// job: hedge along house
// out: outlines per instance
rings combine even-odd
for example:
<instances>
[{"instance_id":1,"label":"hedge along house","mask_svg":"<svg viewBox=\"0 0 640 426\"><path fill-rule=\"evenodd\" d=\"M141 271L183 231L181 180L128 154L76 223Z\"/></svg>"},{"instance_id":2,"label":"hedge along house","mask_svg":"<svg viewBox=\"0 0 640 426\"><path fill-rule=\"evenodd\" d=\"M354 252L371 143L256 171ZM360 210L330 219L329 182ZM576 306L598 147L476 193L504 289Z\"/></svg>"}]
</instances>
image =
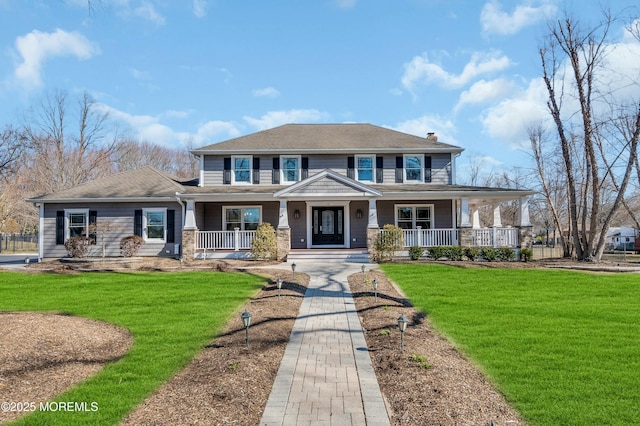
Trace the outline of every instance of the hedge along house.
<instances>
[{"instance_id":1,"label":"hedge along house","mask_svg":"<svg viewBox=\"0 0 640 426\"><path fill-rule=\"evenodd\" d=\"M40 209L40 258L65 257L64 241L70 236L87 235L88 229L107 229L108 255L117 255L119 238L134 233L146 240L140 254L154 256L182 254L186 258L247 256L258 224L269 221L276 230L279 258L285 259L292 250L355 249L366 251L385 223L402 227L406 246L419 245L423 247L446 245L519 247L531 232L527 202L530 191L455 185L456 157L463 151L459 147L439 142L433 133L423 138L368 124L290 124L191 150L200 162L200 176L187 183L151 168L125 172L53 194L31 199ZM515 227L502 227L499 203L519 199L519 220ZM494 206L493 225L489 228L480 228L478 208L486 205Z\"/></svg>"}]
</instances>

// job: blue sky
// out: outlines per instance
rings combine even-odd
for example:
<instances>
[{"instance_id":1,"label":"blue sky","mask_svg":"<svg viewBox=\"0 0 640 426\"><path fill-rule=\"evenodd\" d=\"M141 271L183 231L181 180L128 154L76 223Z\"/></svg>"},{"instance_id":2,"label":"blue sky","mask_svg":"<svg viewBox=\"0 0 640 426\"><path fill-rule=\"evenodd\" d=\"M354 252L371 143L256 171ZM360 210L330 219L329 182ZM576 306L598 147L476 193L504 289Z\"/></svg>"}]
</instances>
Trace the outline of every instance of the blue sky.
<instances>
[{"instance_id":1,"label":"blue sky","mask_svg":"<svg viewBox=\"0 0 640 426\"><path fill-rule=\"evenodd\" d=\"M517 165L528 166L526 129L532 121L546 119L544 91L540 81L540 62L537 51L548 31L548 20L562 17L566 9L586 24L599 20L602 5L629 15L638 14L636 2L612 0L608 2L539 0L316 0L312 1L290 0L98 0L90 14L86 0L0 0L0 124L20 122L20 113L56 89L78 96L85 90L134 137L174 148L190 142L196 147L288 123L326 123L365 122L419 135L435 131L441 141L466 148L459 162L459 176L464 176L465 162L480 160L486 171ZM622 26L614 28L612 39L626 48L620 55L618 66L638 68L638 56L630 62L628 51L640 54L640 44L624 33Z\"/></svg>"}]
</instances>

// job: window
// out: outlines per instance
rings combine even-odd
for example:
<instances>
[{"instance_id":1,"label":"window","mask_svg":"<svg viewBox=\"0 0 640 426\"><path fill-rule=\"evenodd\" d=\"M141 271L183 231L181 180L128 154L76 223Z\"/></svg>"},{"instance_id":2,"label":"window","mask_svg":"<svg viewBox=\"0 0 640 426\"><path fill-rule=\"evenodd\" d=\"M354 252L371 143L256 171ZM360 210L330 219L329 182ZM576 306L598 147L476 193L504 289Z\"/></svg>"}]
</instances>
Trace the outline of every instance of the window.
<instances>
[{"instance_id":1,"label":"window","mask_svg":"<svg viewBox=\"0 0 640 426\"><path fill-rule=\"evenodd\" d=\"M252 168L252 157L232 157L232 161L233 171L232 175L233 177L233 183L251 183Z\"/></svg>"},{"instance_id":2,"label":"window","mask_svg":"<svg viewBox=\"0 0 640 426\"><path fill-rule=\"evenodd\" d=\"M238 227L241 230L256 230L261 221L261 206L248 206L246 207L223 207L223 229L231 231Z\"/></svg>"},{"instance_id":3,"label":"window","mask_svg":"<svg viewBox=\"0 0 640 426\"><path fill-rule=\"evenodd\" d=\"M72 237L88 237L89 217L89 209L71 209L69 210L65 210L66 227L65 232L65 240Z\"/></svg>"},{"instance_id":4,"label":"window","mask_svg":"<svg viewBox=\"0 0 640 426\"><path fill-rule=\"evenodd\" d=\"M164 208L155 208L151 209L143 209L143 237L145 241L156 242L166 242L166 219L167 215L166 214L167 210Z\"/></svg>"},{"instance_id":5,"label":"window","mask_svg":"<svg viewBox=\"0 0 640 426\"><path fill-rule=\"evenodd\" d=\"M423 157L420 155L404 155L404 164L405 182L423 182Z\"/></svg>"},{"instance_id":6,"label":"window","mask_svg":"<svg viewBox=\"0 0 640 426\"><path fill-rule=\"evenodd\" d=\"M281 183L285 183L283 184L298 182L300 179L300 156L281 156Z\"/></svg>"},{"instance_id":7,"label":"window","mask_svg":"<svg viewBox=\"0 0 640 426\"><path fill-rule=\"evenodd\" d=\"M426 205L404 206L396 205L396 225L403 229L415 229L419 226L423 229L432 229L432 217L433 205Z\"/></svg>"},{"instance_id":8,"label":"window","mask_svg":"<svg viewBox=\"0 0 640 426\"><path fill-rule=\"evenodd\" d=\"M356 156L356 178L358 181L373 182L375 174L375 156Z\"/></svg>"}]
</instances>

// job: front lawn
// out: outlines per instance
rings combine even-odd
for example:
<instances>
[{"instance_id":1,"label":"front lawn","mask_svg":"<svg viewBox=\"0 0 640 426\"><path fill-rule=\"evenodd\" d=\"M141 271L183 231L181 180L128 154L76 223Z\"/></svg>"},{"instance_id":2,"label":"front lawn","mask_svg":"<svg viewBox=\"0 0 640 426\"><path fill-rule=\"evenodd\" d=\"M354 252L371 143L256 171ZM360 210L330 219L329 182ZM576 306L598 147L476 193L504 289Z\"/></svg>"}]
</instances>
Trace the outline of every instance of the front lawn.
<instances>
[{"instance_id":1,"label":"front lawn","mask_svg":"<svg viewBox=\"0 0 640 426\"><path fill-rule=\"evenodd\" d=\"M435 327L452 340L483 369L531 425L550 425L637 424L640 420L640 283L639 274L597 274L580 272L527 269L467 269L443 265L381 264L385 273L401 287L413 304L429 316Z\"/></svg>"},{"instance_id":2,"label":"front lawn","mask_svg":"<svg viewBox=\"0 0 640 426\"><path fill-rule=\"evenodd\" d=\"M189 361L205 345L210 342L233 313L265 283L263 279L249 274L210 272L166 273L89 273L67 275L11 273L4 272L0 274L0 311L55 311L109 322L128 329L134 337L134 343L129 353L119 361L109 365L97 375L61 396L57 401L97 402L99 409L95 412L38 412L23 419L17 424L42 425L115 425L132 409Z\"/></svg>"}]
</instances>

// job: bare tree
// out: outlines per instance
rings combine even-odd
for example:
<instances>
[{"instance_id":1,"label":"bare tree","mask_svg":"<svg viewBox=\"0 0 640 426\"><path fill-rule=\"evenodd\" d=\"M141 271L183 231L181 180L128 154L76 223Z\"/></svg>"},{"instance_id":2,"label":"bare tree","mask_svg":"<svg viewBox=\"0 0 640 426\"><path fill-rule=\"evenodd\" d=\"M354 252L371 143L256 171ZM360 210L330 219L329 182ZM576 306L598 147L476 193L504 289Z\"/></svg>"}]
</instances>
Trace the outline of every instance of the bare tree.
<instances>
[{"instance_id":1,"label":"bare tree","mask_svg":"<svg viewBox=\"0 0 640 426\"><path fill-rule=\"evenodd\" d=\"M607 92L607 88L598 86L602 65L608 53L608 34L614 19L609 15L604 15L603 22L590 31L583 32L576 20L567 17L551 28L546 44L539 50L544 81L548 94L548 108L556 128L557 136L562 155L568 195L569 231L578 260L599 261L603 252L606 232L614 215L622 203L636 159L640 120L639 99L632 108L620 106L617 113L629 124L628 131L629 137L625 138L611 126L605 129L602 125L612 118L599 116L595 113L602 104L618 105L614 92ZM613 144L615 135L624 142L624 154L609 162L605 161L602 151L598 149L598 142L606 139ZM608 198L604 191L619 167L621 171L616 182L619 190L616 196L605 205ZM572 101L577 103L577 109L571 110ZM575 167L582 161L583 167Z\"/></svg>"},{"instance_id":2,"label":"bare tree","mask_svg":"<svg viewBox=\"0 0 640 426\"><path fill-rule=\"evenodd\" d=\"M25 139L23 133L8 124L0 134L0 176L5 177L15 172L17 165L17 161L20 157L26 146Z\"/></svg>"}]
</instances>

